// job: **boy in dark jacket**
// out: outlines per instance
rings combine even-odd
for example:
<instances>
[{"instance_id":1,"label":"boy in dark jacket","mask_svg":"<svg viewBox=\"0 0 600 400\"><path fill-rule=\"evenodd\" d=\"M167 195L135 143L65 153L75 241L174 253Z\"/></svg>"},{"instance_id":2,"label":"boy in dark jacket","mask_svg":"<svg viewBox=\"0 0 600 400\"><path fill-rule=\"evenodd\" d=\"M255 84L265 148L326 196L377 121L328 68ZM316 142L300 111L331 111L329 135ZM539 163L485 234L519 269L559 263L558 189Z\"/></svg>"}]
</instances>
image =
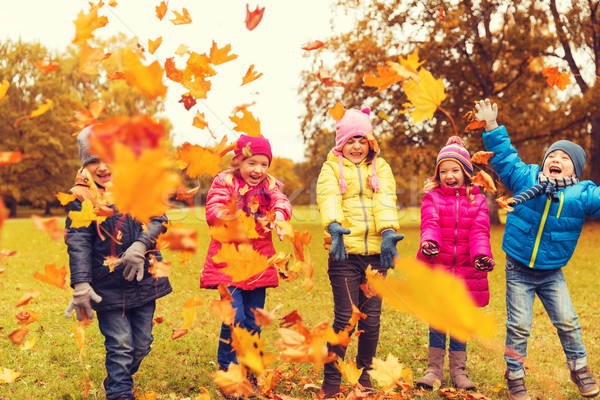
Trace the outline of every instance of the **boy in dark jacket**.
<instances>
[{"instance_id":1,"label":"boy in dark jacket","mask_svg":"<svg viewBox=\"0 0 600 400\"><path fill-rule=\"evenodd\" d=\"M69 211L80 211L85 200L103 209L103 215L112 214L100 223L92 222L88 227L72 227L73 221L67 216L65 241L68 249L71 278L71 285L74 289L73 298L66 311L66 316L70 316L75 309L78 320L83 320L84 314L90 319L94 318L92 308L96 311L100 331L105 337L107 376L102 385L108 399L134 399L132 375L138 370L143 358L151 351L153 317L155 309L155 300L171 292L172 288L167 277L155 279L148 273L150 254L154 255L158 261L162 260L160 252L154 249L157 237L165 230L166 216L155 218L145 228L129 215L122 216L113 206L103 206L99 204L101 196L111 179L110 168L96 156L89 153L89 138L92 133L92 127L87 127L78 134L79 156L82 166L78 172L75 185L70 191L78 198L67 205ZM105 258L112 255L120 257L111 273L111 267L103 265Z\"/></svg>"},{"instance_id":2,"label":"boy in dark jacket","mask_svg":"<svg viewBox=\"0 0 600 400\"><path fill-rule=\"evenodd\" d=\"M585 149L567 140L560 140L551 145L544 156L542 167L523 163L511 143L505 127L496 124L497 106L487 99L476 104L476 119L486 122L483 140L486 150L494 153L490 161L493 168L499 175L503 184L516 195L507 203L515 209L508 214L503 241L503 249L506 253L506 286L507 328L505 359L507 364L506 377L511 399L524 400L530 399L524 384L525 371L523 365L532 323L534 298L537 294L557 331L565 354L572 382L576 383L582 396L590 398L598 396L600 390L588 367L586 350L582 341L581 329L562 270L570 259L576 246L586 216L600 216L600 189L592 181L578 181L586 160Z\"/></svg>"}]
</instances>

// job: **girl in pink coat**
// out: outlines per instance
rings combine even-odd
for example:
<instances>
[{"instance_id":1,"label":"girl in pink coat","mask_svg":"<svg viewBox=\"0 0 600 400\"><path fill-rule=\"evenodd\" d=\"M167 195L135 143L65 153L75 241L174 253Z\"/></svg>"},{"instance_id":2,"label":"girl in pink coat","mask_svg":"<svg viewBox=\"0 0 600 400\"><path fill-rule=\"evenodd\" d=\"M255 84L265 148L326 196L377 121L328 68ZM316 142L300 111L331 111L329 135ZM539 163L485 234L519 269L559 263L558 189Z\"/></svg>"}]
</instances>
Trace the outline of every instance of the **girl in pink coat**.
<instances>
[{"instance_id":1,"label":"girl in pink coat","mask_svg":"<svg viewBox=\"0 0 600 400\"><path fill-rule=\"evenodd\" d=\"M238 140L232 163L232 168L221 172L215 176L208 193L206 207L206 218L209 226L213 226L221 220L226 221L236 217L228 211L228 206L235 197L238 209L255 218L263 217L268 213L274 213L277 220L290 220L292 208L286 196L280 190L282 184L267 173L272 157L270 143L266 138L243 135ZM267 287L278 287L278 274L273 266L243 281L232 283L232 278L221 270L228 264L215 262L213 258L221 248L221 242L211 239L200 281L201 288L215 289L220 284L227 284L233 299L232 307L236 310L235 324L253 333L262 331L256 324L252 309L264 307ZM218 362L220 370L227 370L231 362L237 364L237 357L231 345L231 329L229 325L222 324L218 349ZM258 237L250 240L253 250L271 258L276 252L271 237L272 233L257 222L256 227Z\"/></svg>"},{"instance_id":2,"label":"girl in pink coat","mask_svg":"<svg viewBox=\"0 0 600 400\"><path fill-rule=\"evenodd\" d=\"M479 187L472 184L473 168L468 151L464 148L462 140L457 135L449 138L446 145L438 154L434 176L427 181L424 188L425 192L421 208L421 232L420 251L416 258L434 268L442 268L464 281L476 304L481 307L487 306L489 299L489 291L487 273L492 270L495 264L491 253L489 212L485 196L479 192ZM428 368L424 376L417 380L417 386L432 389L436 380L443 381L443 367L446 345L446 333L429 328L429 340ZM466 372L466 344L450 337L449 352L450 373L452 382L458 389L475 390L475 384L468 379Z\"/></svg>"}]
</instances>

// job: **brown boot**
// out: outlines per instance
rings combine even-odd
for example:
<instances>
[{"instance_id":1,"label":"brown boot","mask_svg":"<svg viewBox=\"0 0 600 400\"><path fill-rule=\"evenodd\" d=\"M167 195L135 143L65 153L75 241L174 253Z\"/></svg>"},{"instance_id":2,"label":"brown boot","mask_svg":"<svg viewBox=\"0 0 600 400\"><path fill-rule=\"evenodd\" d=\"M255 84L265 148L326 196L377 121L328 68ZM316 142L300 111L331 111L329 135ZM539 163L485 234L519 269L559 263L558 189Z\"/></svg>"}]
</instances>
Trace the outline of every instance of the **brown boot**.
<instances>
[{"instance_id":1,"label":"brown boot","mask_svg":"<svg viewBox=\"0 0 600 400\"><path fill-rule=\"evenodd\" d=\"M450 375L453 383L458 389L475 390L475 384L470 380L468 378L466 371L466 359L467 359L465 351L449 351L449 357Z\"/></svg>"},{"instance_id":2,"label":"brown boot","mask_svg":"<svg viewBox=\"0 0 600 400\"><path fill-rule=\"evenodd\" d=\"M424 376L417 380L417 387L422 387L431 390L434 386L435 380L440 380L440 386L443 379L443 367L445 355L445 349L441 349L432 347L429 347L428 352L428 368Z\"/></svg>"}]
</instances>

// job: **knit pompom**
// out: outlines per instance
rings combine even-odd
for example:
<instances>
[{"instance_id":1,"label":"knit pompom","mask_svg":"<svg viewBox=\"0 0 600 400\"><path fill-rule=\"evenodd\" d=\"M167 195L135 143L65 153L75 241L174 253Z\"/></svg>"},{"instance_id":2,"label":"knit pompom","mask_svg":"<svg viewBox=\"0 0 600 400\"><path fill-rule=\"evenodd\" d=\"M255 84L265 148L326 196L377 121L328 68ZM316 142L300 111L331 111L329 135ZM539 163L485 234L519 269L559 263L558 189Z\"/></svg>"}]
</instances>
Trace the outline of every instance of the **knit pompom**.
<instances>
[{"instance_id":1,"label":"knit pompom","mask_svg":"<svg viewBox=\"0 0 600 400\"><path fill-rule=\"evenodd\" d=\"M453 144L457 144L464 147L464 143L462 139L458 136L451 136L447 141L446 146Z\"/></svg>"},{"instance_id":2,"label":"knit pompom","mask_svg":"<svg viewBox=\"0 0 600 400\"><path fill-rule=\"evenodd\" d=\"M375 192L379 191L380 187L380 182L377 176L375 175L374 174L371 178L371 186L374 192L375 190Z\"/></svg>"},{"instance_id":3,"label":"knit pompom","mask_svg":"<svg viewBox=\"0 0 600 400\"><path fill-rule=\"evenodd\" d=\"M339 181L339 187L341 194L343 194L347 191L348 187L348 186L344 178L341 178Z\"/></svg>"}]
</instances>

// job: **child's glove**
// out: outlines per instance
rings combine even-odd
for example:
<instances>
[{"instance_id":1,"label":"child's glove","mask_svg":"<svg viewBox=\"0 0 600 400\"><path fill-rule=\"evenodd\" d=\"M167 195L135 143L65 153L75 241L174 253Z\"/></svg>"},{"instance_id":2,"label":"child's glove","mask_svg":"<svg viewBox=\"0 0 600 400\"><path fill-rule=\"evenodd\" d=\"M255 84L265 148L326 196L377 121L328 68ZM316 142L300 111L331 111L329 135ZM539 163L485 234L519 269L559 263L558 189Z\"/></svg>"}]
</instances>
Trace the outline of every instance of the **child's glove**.
<instances>
[{"instance_id":1,"label":"child's glove","mask_svg":"<svg viewBox=\"0 0 600 400\"><path fill-rule=\"evenodd\" d=\"M475 118L480 121L485 121L486 123L485 130L488 131L492 130L498 127L497 120L498 108L496 103L492 105L489 99L484 100L480 100L475 106Z\"/></svg>"},{"instance_id":2,"label":"child's glove","mask_svg":"<svg viewBox=\"0 0 600 400\"><path fill-rule=\"evenodd\" d=\"M476 256L474 261L474 265L477 270L485 272L489 272L492 271L495 265L495 261L490 257L489 256L479 255L481 256Z\"/></svg>"},{"instance_id":3,"label":"child's glove","mask_svg":"<svg viewBox=\"0 0 600 400\"><path fill-rule=\"evenodd\" d=\"M394 268L394 259L398 257L398 253L396 247L397 242L403 239L404 235L400 234L396 234L393 229L388 229L390 230L385 230L382 234L382 239L380 251L380 258L382 267L387 268Z\"/></svg>"},{"instance_id":4,"label":"child's glove","mask_svg":"<svg viewBox=\"0 0 600 400\"><path fill-rule=\"evenodd\" d=\"M285 218L284 214L280 211L276 211L275 214L275 221L283 221L286 219ZM275 225L276 231L280 241L283 241L284 236L282 230L281 232L281 228L276 224Z\"/></svg>"},{"instance_id":5,"label":"child's glove","mask_svg":"<svg viewBox=\"0 0 600 400\"><path fill-rule=\"evenodd\" d=\"M96 294L89 283L85 282L83 283L78 283L74 284L74 291L72 297L72 299L65 312L65 317L71 317L73 310L75 310L78 321L83 321L83 317L82 310L90 320L94 318L93 312L90 301L98 303L102 302L102 297Z\"/></svg>"},{"instance_id":6,"label":"child's glove","mask_svg":"<svg viewBox=\"0 0 600 400\"><path fill-rule=\"evenodd\" d=\"M137 281L141 281L144 275L145 253L147 249L145 244L139 241L135 241L123 254L121 258L114 263L115 267L124 266L123 276L129 281L133 280L134 276L137 276Z\"/></svg>"},{"instance_id":7,"label":"child's glove","mask_svg":"<svg viewBox=\"0 0 600 400\"><path fill-rule=\"evenodd\" d=\"M436 257L439 253L439 248L437 244L433 241L424 241L421 245L421 253L425 256L429 258Z\"/></svg>"},{"instance_id":8,"label":"child's glove","mask_svg":"<svg viewBox=\"0 0 600 400\"><path fill-rule=\"evenodd\" d=\"M333 222L328 225L328 232L330 233L332 241L330 251L336 261L343 261L347 259L346 249L344 244L343 235L350 234L351 231L342 227L338 222Z\"/></svg>"}]
</instances>

